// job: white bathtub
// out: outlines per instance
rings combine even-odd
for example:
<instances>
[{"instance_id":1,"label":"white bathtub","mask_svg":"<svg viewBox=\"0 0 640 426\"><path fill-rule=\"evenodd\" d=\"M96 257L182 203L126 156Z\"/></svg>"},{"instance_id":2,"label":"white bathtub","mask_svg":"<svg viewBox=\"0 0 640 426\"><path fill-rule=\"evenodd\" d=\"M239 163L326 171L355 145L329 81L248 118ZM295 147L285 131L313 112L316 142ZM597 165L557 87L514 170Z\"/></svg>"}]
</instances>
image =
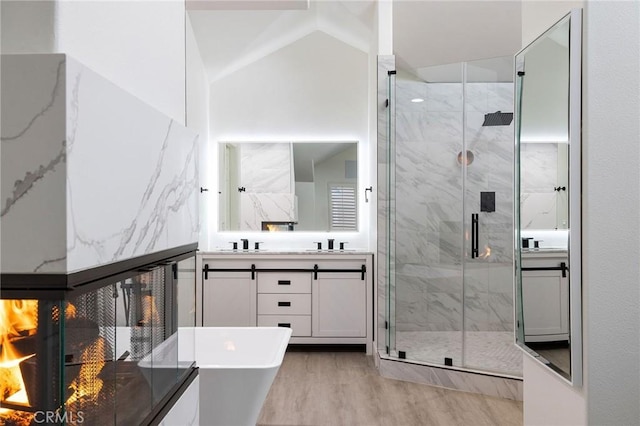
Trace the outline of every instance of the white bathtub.
<instances>
[{"instance_id":1,"label":"white bathtub","mask_svg":"<svg viewBox=\"0 0 640 426\"><path fill-rule=\"evenodd\" d=\"M201 425L248 426L255 425L267 394L281 364L292 332L291 328L267 327L184 327L160 344L146 357L138 363L145 376L156 389L170 386L172 383L162 384L157 381L164 375L153 374L154 369L164 368L187 367L194 361L199 368L199 404Z\"/></svg>"},{"instance_id":2,"label":"white bathtub","mask_svg":"<svg viewBox=\"0 0 640 426\"><path fill-rule=\"evenodd\" d=\"M199 368L200 386L200 421L202 425L249 426L255 425L267 394L281 364L291 335L291 328L265 327L198 327L180 330L180 348L190 348L188 338L195 338L195 356L196 364Z\"/></svg>"}]
</instances>

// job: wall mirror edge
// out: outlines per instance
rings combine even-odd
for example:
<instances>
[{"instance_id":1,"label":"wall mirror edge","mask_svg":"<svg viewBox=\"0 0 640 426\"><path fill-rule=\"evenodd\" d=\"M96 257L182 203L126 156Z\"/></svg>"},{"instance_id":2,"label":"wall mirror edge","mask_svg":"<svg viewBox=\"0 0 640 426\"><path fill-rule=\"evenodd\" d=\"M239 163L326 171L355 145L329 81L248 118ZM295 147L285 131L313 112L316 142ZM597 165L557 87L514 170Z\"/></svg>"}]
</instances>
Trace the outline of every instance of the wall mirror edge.
<instances>
[{"instance_id":1,"label":"wall mirror edge","mask_svg":"<svg viewBox=\"0 0 640 426\"><path fill-rule=\"evenodd\" d=\"M566 383L574 387L582 387L582 307L581 252L581 111L582 9L573 9L514 56L515 78L516 141L514 178L516 227L514 235L516 240L515 267L516 318L517 322L516 345L530 357L546 367ZM536 323L535 315L531 314L537 296L530 283L544 283L544 269L561 269L541 267L546 265L534 257L545 255L533 253L538 248L527 248L522 233L528 237L526 226L522 220L523 200L528 196L523 189L522 178L526 179L526 173L522 177L523 142L522 124L534 109L530 103L523 110L523 85L535 76L522 74L526 54L532 52L549 38L558 36L557 29L567 25L566 59L568 63L568 90L564 106L567 110L566 125L567 174L566 185L567 201L566 272L562 270L562 276L566 275L567 294L554 301L561 311L565 308L568 325L567 345L569 366L565 366L565 360L553 361L553 351L545 349L546 343L556 343L553 339L558 338L550 333L546 342L542 332L538 337L526 332L527 324ZM561 221L558 216L557 231ZM523 268L526 276L523 282ZM545 119L536 121L545 123ZM556 188L566 186L559 184Z\"/></svg>"},{"instance_id":2,"label":"wall mirror edge","mask_svg":"<svg viewBox=\"0 0 640 426\"><path fill-rule=\"evenodd\" d=\"M346 138L321 140L221 140L216 143L219 154L220 173L218 188L219 195L217 233L238 233L259 235L265 233L282 234L288 231L318 233L334 232L343 233L359 233L359 212L362 207L359 188L360 172L358 164L360 145L358 140Z\"/></svg>"}]
</instances>

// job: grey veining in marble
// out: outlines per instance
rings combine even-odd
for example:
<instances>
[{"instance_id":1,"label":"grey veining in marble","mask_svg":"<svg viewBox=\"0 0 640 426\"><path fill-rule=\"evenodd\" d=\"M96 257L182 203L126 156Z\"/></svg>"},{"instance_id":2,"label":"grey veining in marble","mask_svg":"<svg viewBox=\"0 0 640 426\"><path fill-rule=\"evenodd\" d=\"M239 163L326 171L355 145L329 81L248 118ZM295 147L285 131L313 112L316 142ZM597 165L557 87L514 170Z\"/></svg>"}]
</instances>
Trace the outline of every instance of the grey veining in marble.
<instances>
[{"instance_id":1,"label":"grey veining in marble","mask_svg":"<svg viewBox=\"0 0 640 426\"><path fill-rule=\"evenodd\" d=\"M292 183L293 181L292 172L293 168L292 159L292 150L291 143L244 143L239 145L240 153L240 182L241 186L245 187L248 193L293 193Z\"/></svg>"},{"instance_id":2,"label":"grey veining in marble","mask_svg":"<svg viewBox=\"0 0 640 426\"><path fill-rule=\"evenodd\" d=\"M241 218L240 227L241 230L262 230L262 222L297 222L296 199L295 194L291 193L242 193L240 196L240 214Z\"/></svg>"},{"instance_id":3,"label":"grey veining in marble","mask_svg":"<svg viewBox=\"0 0 640 426\"><path fill-rule=\"evenodd\" d=\"M3 55L2 60L2 201L2 271L7 272L50 272L67 273L198 241L199 222L197 204L198 172L198 136L66 55L56 54L30 55Z\"/></svg>"}]
</instances>

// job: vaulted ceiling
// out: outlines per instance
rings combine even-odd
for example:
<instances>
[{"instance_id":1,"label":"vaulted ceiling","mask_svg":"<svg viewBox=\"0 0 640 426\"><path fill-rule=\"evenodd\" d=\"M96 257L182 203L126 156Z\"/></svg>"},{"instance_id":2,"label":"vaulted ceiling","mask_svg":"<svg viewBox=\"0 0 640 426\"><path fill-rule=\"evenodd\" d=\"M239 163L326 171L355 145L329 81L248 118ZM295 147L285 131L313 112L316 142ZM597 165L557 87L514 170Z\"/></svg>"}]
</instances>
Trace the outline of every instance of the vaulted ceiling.
<instances>
[{"instance_id":1,"label":"vaulted ceiling","mask_svg":"<svg viewBox=\"0 0 640 426\"><path fill-rule=\"evenodd\" d=\"M215 81L240 69L316 31L321 31L359 50L369 53L374 39L376 4L375 0L187 0L187 9L210 80ZM469 1L449 0L394 0L393 13L393 45L398 67L417 75L425 74L425 68L450 63L515 54L521 46L521 1L473 0Z\"/></svg>"}]
</instances>

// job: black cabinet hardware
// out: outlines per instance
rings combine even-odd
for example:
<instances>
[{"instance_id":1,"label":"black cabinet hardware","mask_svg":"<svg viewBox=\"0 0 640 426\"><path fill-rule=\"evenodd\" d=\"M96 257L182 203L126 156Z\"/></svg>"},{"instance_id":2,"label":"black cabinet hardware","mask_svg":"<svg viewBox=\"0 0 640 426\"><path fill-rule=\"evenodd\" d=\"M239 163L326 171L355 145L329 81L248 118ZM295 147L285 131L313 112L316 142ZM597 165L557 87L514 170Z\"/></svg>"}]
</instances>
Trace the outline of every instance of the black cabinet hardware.
<instances>
[{"instance_id":1,"label":"black cabinet hardware","mask_svg":"<svg viewBox=\"0 0 640 426\"><path fill-rule=\"evenodd\" d=\"M279 301L278 304L279 307L289 307L291 306L291 302L289 301L285 302Z\"/></svg>"},{"instance_id":2,"label":"black cabinet hardware","mask_svg":"<svg viewBox=\"0 0 640 426\"><path fill-rule=\"evenodd\" d=\"M549 271L558 270L562 271L562 276L563 278L567 276L566 274L568 270L568 268L565 262L561 262L559 266L555 267L521 267L522 271Z\"/></svg>"},{"instance_id":3,"label":"black cabinet hardware","mask_svg":"<svg viewBox=\"0 0 640 426\"><path fill-rule=\"evenodd\" d=\"M291 285L291 281L289 280L278 280L278 285Z\"/></svg>"},{"instance_id":4,"label":"black cabinet hardware","mask_svg":"<svg viewBox=\"0 0 640 426\"><path fill-rule=\"evenodd\" d=\"M291 328L291 323L278 323L278 327Z\"/></svg>"}]
</instances>

